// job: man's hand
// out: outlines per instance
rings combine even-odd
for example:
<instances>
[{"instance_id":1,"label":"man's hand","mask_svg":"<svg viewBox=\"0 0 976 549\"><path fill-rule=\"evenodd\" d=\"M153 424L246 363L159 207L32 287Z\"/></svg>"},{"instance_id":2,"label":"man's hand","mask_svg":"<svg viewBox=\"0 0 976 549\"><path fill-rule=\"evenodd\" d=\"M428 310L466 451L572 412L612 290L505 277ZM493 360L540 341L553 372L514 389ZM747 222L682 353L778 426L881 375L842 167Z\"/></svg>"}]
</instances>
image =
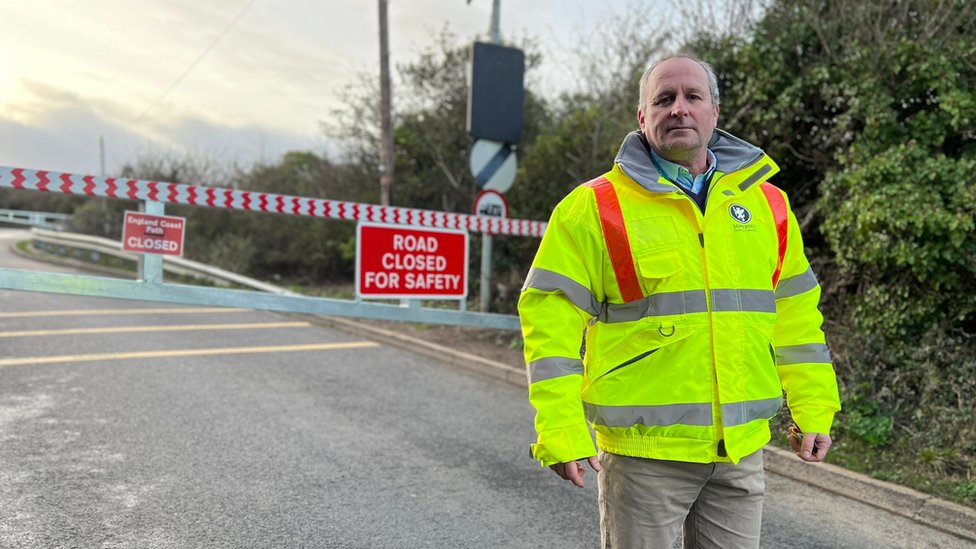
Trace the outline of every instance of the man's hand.
<instances>
[{"instance_id":1,"label":"man's hand","mask_svg":"<svg viewBox=\"0 0 976 549\"><path fill-rule=\"evenodd\" d=\"M583 477L586 472L581 460L555 464L549 467L562 478L570 481L577 486L582 488L584 485ZM586 458L590 466L594 471L598 472L603 469L597 456Z\"/></svg>"},{"instance_id":2,"label":"man's hand","mask_svg":"<svg viewBox=\"0 0 976 549\"><path fill-rule=\"evenodd\" d=\"M806 433L802 435L802 442L799 437L792 434L789 437L790 444L793 450L800 459L809 462L823 462L830 448L832 443L831 437L827 434L815 433Z\"/></svg>"}]
</instances>

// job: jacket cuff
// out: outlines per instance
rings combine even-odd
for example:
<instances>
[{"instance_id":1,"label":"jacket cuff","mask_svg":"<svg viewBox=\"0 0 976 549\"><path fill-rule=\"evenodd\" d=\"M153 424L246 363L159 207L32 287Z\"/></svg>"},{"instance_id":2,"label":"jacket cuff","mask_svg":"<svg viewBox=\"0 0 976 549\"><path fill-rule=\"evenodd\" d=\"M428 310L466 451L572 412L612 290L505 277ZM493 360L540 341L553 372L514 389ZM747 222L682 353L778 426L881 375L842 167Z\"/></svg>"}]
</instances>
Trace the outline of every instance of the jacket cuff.
<instances>
[{"instance_id":1,"label":"jacket cuff","mask_svg":"<svg viewBox=\"0 0 976 549\"><path fill-rule=\"evenodd\" d=\"M531 445L531 454L544 468L554 464L575 461L597 455L596 448L589 430L585 425L579 426L573 426L538 433L537 443Z\"/></svg>"},{"instance_id":2,"label":"jacket cuff","mask_svg":"<svg viewBox=\"0 0 976 549\"><path fill-rule=\"evenodd\" d=\"M794 409L790 409L793 420L803 433L814 433L829 434L836 410L828 407L814 406L805 406Z\"/></svg>"}]
</instances>

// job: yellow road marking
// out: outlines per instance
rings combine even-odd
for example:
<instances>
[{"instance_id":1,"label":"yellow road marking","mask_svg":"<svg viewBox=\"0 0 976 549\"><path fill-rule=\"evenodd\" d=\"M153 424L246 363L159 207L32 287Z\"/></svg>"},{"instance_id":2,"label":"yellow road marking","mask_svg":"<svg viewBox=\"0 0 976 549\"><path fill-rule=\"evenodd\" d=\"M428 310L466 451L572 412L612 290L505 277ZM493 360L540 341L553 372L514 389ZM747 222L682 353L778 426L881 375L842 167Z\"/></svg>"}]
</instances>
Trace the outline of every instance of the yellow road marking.
<instances>
[{"instance_id":1,"label":"yellow road marking","mask_svg":"<svg viewBox=\"0 0 976 549\"><path fill-rule=\"evenodd\" d=\"M20 318L44 316L127 315L155 315L178 314L223 313L244 313L252 309L246 309L226 307L184 307L182 308L136 309L81 309L62 311L17 311L10 313L0 313L0 318Z\"/></svg>"},{"instance_id":2,"label":"yellow road marking","mask_svg":"<svg viewBox=\"0 0 976 549\"><path fill-rule=\"evenodd\" d=\"M9 312L0 312L0 318L48 317L65 316L110 315L165 314L194 314L217 313L237 313L251 311L250 309L240 308L224 308L220 307L204 308L155 308L133 309L107 309L75 310L53 310Z\"/></svg>"},{"instance_id":3,"label":"yellow road marking","mask_svg":"<svg viewBox=\"0 0 976 549\"><path fill-rule=\"evenodd\" d=\"M265 329L308 327L312 325L307 322L274 322L271 323L206 324L196 325L140 326L60 329L56 330L39 330L0 332L0 338L72 335L85 334L107 334L185 331L226 330Z\"/></svg>"},{"instance_id":4,"label":"yellow road marking","mask_svg":"<svg viewBox=\"0 0 976 549\"><path fill-rule=\"evenodd\" d=\"M83 362L159 358L240 354L334 350L379 347L378 343L363 341L361 342L336 343L249 347L212 348L208 349L189 349L165 351L154 351L111 353L103 353L80 355L64 355L0 359L0 367L6 366L48 364L66 362Z\"/></svg>"}]
</instances>

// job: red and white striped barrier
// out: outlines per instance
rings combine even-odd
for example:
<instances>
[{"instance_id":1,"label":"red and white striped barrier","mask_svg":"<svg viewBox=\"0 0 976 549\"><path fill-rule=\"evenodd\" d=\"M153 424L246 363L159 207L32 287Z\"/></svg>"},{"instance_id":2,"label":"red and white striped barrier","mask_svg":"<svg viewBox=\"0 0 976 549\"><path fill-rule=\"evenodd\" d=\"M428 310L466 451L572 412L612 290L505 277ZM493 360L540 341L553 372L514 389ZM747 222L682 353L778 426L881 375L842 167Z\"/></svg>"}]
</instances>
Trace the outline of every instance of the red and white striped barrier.
<instances>
[{"instance_id":1,"label":"red and white striped barrier","mask_svg":"<svg viewBox=\"0 0 976 549\"><path fill-rule=\"evenodd\" d=\"M348 220L466 230L494 234L541 237L546 227L546 222L526 220L494 218L474 215L359 203L181 184L120 178L106 178L0 166L0 188L9 188L121 199L157 201L164 203Z\"/></svg>"}]
</instances>

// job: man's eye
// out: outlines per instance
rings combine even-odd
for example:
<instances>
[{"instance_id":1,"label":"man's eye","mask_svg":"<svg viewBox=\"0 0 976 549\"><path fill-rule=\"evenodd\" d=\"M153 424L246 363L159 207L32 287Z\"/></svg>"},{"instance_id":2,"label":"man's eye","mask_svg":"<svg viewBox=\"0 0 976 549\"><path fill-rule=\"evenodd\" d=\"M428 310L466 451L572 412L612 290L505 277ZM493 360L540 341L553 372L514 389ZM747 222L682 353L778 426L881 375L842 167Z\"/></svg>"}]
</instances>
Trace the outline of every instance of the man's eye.
<instances>
[{"instance_id":1,"label":"man's eye","mask_svg":"<svg viewBox=\"0 0 976 549\"><path fill-rule=\"evenodd\" d=\"M660 97L655 100L654 104L656 105L660 105L669 103L673 101L673 97L671 96L663 96L665 97Z\"/></svg>"}]
</instances>

